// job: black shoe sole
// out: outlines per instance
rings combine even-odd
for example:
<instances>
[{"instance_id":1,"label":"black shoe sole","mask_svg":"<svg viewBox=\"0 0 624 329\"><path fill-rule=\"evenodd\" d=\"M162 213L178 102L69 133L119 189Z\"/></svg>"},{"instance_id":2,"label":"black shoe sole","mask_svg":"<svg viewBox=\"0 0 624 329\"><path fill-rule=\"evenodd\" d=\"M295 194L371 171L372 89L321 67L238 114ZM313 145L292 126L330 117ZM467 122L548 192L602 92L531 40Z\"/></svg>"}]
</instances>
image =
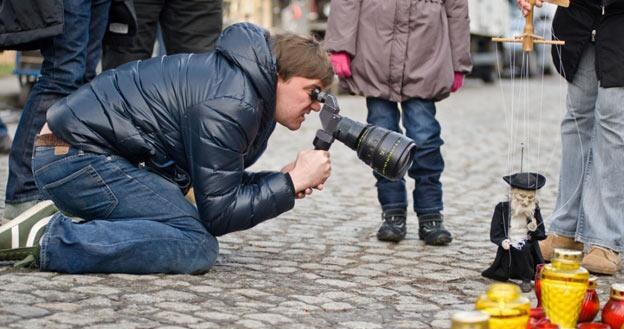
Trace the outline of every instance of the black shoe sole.
<instances>
[{"instance_id":1,"label":"black shoe sole","mask_svg":"<svg viewBox=\"0 0 624 329\"><path fill-rule=\"evenodd\" d=\"M377 233L377 238L379 241L388 242L393 242L397 243L401 241L405 238L405 234L380 234L380 232Z\"/></svg>"},{"instance_id":2,"label":"black shoe sole","mask_svg":"<svg viewBox=\"0 0 624 329\"><path fill-rule=\"evenodd\" d=\"M442 234L432 239L428 239L421 237L419 239L424 240L427 245L439 246L451 244L449 243L453 240L452 236L446 235L447 234Z\"/></svg>"},{"instance_id":3,"label":"black shoe sole","mask_svg":"<svg viewBox=\"0 0 624 329\"><path fill-rule=\"evenodd\" d=\"M379 237L378 235L377 239L380 241L385 242L392 242L397 243L403 240L405 238L403 237Z\"/></svg>"}]
</instances>

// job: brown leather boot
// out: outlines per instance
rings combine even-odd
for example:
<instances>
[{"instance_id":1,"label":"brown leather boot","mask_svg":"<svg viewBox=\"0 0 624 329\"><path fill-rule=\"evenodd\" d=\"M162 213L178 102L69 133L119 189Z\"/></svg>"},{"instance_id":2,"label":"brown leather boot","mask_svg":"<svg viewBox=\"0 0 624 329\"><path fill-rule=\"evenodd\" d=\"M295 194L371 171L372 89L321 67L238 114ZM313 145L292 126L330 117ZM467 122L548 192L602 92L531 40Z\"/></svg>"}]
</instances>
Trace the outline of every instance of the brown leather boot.
<instances>
[{"instance_id":1,"label":"brown leather boot","mask_svg":"<svg viewBox=\"0 0 624 329\"><path fill-rule=\"evenodd\" d=\"M592 246L588 254L583 257L582 266L592 273L604 274L609 275L613 275L619 271L621 267L621 258L618 252L599 246Z\"/></svg>"},{"instance_id":2,"label":"brown leather boot","mask_svg":"<svg viewBox=\"0 0 624 329\"><path fill-rule=\"evenodd\" d=\"M584 246L582 242L577 242L572 238L561 236L554 234L549 234L545 240L539 241L539 245L542 253L542 255L545 261L550 261L553 256L555 248L561 248L575 250L583 251Z\"/></svg>"}]
</instances>

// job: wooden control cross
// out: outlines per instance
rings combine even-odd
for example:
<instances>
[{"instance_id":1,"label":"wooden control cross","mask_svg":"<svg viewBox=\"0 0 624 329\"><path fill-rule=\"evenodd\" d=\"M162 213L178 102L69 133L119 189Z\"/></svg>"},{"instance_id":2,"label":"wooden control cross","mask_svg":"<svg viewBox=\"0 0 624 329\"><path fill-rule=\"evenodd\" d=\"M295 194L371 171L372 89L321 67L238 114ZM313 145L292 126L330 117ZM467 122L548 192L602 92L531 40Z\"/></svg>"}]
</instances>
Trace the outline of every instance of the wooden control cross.
<instances>
[{"instance_id":1,"label":"wooden control cross","mask_svg":"<svg viewBox=\"0 0 624 329\"><path fill-rule=\"evenodd\" d=\"M523 52L531 52L534 48L534 43L560 45L564 45L566 41L556 40L546 40L542 37L534 34L533 16L533 11L536 0L529 0L531 6L529 11L525 18L525 24L523 32L521 35L510 38L500 38L494 37L491 41L498 42L511 42L522 43ZM569 0L542 0L545 2L551 3L563 7L569 7Z\"/></svg>"}]
</instances>

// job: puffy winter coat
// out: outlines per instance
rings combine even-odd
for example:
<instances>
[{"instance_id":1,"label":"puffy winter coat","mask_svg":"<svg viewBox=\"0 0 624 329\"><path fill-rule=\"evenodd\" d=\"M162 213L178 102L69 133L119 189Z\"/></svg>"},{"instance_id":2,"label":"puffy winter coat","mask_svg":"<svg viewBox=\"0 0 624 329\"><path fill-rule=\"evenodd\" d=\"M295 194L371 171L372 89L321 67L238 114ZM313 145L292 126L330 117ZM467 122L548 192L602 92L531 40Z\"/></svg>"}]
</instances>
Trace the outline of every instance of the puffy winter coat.
<instances>
[{"instance_id":1,"label":"puffy winter coat","mask_svg":"<svg viewBox=\"0 0 624 329\"><path fill-rule=\"evenodd\" d=\"M193 187L200 217L210 233L217 236L238 230L247 229L294 207L294 190L290 176L277 172L250 173L245 171L265 150L267 141L275 126L274 114L277 77L275 59L270 47L268 33L260 28L250 24L236 24L224 30L217 43L215 52L199 54L182 54L132 62L105 72L50 108L46 120L54 134L76 147L89 152L120 155L137 164L143 162L164 176L176 180L183 188L187 179Z\"/></svg>"},{"instance_id":2,"label":"puffy winter coat","mask_svg":"<svg viewBox=\"0 0 624 329\"><path fill-rule=\"evenodd\" d=\"M468 73L471 69L468 7L467 0L337 0L331 2L331 9L326 33L325 46L331 51L341 51L349 53L352 58L351 67L352 77L345 80L351 92L369 97L377 97L397 102L417 97L424 99L439 100L448 96L454 79L454 71Z\"/></svg>"}]
</instances>

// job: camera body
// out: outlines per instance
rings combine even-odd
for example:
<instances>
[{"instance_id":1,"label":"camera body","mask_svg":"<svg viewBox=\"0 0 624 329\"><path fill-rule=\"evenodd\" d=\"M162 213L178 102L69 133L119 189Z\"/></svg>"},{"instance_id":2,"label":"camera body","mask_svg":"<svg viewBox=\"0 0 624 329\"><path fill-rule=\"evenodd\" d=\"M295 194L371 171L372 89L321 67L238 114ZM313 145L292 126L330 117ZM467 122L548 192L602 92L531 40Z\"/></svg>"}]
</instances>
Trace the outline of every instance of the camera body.
<instances>
[{"instance_id":1,"label":"camera body","mask_svg":"<svg viewBox=\"0 0 624 329\"><path fill-rule=\"evenodd\" d=\"M402 178L411 165L415 154L416 144L410 139L396 132L383 128L355 121L339 114L339 107L335 96L315 88L311 94L312 100L324 103L320 113L320 117L322 128L318 130L313 142L315 149L328 150L336 139L357 152L358 158L374 169L379 174L391 180L398 180Z\"/></svg>"}]
</instances>

